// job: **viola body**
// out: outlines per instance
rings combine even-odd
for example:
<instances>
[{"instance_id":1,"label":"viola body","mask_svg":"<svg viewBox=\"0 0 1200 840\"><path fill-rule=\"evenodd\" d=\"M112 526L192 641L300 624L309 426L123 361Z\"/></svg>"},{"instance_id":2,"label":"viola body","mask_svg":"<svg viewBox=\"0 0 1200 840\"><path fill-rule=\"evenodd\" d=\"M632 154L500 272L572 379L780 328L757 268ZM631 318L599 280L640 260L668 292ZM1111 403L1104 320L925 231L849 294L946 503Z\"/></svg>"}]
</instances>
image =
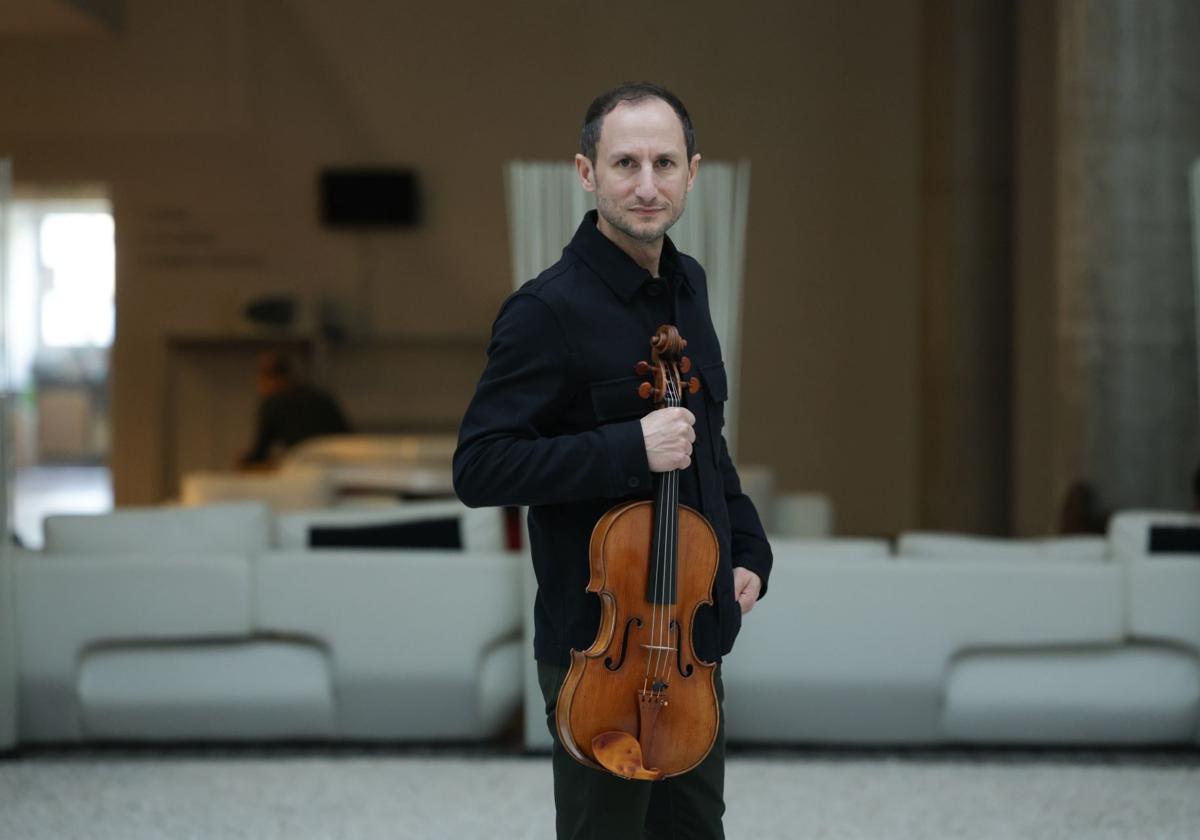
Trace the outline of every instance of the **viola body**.
<instances>
[{"instance_id":1,"label":"viola body","mask_svg":"<svg viewBox=\"0 0 1200 840\"><path fill-rule=\"evenodd\" d=\"M685 505L677 505L678 529L669 563L652 563L652 536L660 523L656 523L656 505L650 500L618 505L603 516L593 530L589 548L590 576L587 590L600 596L602 613L596 640L586 651L572 650L570 667L557 699L556 723L562 745L577 761L630 778L665 778L686 772L702 762L716 741L720 712L714 684L715 664L696 658L691 631L698 606L712 603L711 592L718 565L719 546L711 525L702 515ZM614 768L612 759L597 761L597 749L607 733L628 733L637 739L647 774L636 775Z\"/></svg>"}]
</instances>

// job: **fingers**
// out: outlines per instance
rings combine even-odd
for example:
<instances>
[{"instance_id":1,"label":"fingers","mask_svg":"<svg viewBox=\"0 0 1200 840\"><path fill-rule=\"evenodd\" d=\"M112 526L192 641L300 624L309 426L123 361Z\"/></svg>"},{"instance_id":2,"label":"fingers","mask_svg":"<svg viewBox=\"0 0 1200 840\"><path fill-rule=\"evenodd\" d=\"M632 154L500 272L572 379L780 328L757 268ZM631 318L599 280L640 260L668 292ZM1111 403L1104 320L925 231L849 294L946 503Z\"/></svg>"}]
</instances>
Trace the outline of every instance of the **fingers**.
<instances>
[{"instance_id":1,"label":"fingers","mask_svg":"<svg viewBox=\"0 0 1200 840\"><path fill-rule=\"evenodd\" d=\"M696 434L693 427L697 417L690 411L681 407L668 407L651 412L642 419L642 426L645 439L649 464L652 472L663 472L688 468L691 464Z\"/></svg>"},{"instance_id":2,"label":"fingers","mask_svg":"<svg viewBox=\"0 0 1200 840\"><path fill-rule=\"evenodd\" d=\"M734 590L743 615L749 613L757 602L761 587L761 580L757 574L743 567L734 567Z\"/></svg>"},{"instance_id":3,"label":"fingers","mask_svg":"<svg viewBox=\"0 0 1200 840\"><path fill-rule=\"evenodd\" d=\"M744 593L738 595L737 600L743 615L748 614L753 609L756 602L756 599Z\"/></svg>"}]
</instances>

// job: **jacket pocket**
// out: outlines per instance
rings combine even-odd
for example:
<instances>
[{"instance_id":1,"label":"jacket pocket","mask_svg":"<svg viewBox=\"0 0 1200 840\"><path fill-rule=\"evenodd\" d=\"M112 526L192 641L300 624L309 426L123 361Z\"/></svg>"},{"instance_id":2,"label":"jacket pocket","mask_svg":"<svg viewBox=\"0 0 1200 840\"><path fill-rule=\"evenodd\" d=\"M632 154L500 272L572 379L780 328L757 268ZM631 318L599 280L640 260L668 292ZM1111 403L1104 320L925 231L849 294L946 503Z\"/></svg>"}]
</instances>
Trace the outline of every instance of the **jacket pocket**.
<instances>
[{"instance_id":1,"label":"jacket pocket","mask_svg":"<svg viewBox=\"0 0 1200 840\"><path fill-rule=\"evenodd\" d=\"M702 365L698 368L704 397L706 402L706 409L709 441L712 449L714 463L719 463L721 454L721 436L724 425L724 411L728 395L728 383L723 360L712 364Z\"/></svg>"},{"instance_id":2,"label":"jacket pocket","mask_svg":"<svg viewBox=\"0 0 1200 840\"><path fill-rule=\"evenodd\" d=\"M637 377L622 377L618 379L590 383L590 393L594 413L597 421L601 424L644 416L653 407L650 400L642 398L638 393L638 388L643 380Z\"/></svg>"},{"instance_id":3,"label":"jacket pocket","mask_svg":"<svg viewBox=\"0 0 1200 840\"><path fill-rule=\"evenodd\" d=\"M731 651L742 624L742 614L740 605L732 591L718 593L718 614L721 656L726 655Z\"/></svg>"}]
</instances>

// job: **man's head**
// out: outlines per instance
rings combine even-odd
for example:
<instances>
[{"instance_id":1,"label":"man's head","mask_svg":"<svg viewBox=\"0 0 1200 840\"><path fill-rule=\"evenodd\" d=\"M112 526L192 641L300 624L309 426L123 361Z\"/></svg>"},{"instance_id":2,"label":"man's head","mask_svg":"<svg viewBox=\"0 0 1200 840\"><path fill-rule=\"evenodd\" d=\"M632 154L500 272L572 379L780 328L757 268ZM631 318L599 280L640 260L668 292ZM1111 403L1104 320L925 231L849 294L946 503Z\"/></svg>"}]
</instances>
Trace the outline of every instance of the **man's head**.
<instances>
[{"instance_id":1,"label":"man's head","mask_svg":"<svg viewBox=\"0 0 1200 840\"><path fill-rule=\"evenodd\" d=\"M692 122L682 102L666 89L646 82L626 84L598 96L587 110L581 135L581 152L574 158L583 189L596 193L601 229L612 238L626 237L636 243L650 243L660 239L682 214L699 165Z\"/></svg>"},{"instance_id":2,"label":"man's head","mask_svg":"<svg viewBox=\"0 0 1200 840\"><path fill-rule=\"evenodd\" d=\"M282 353L270 351L260 354L257 361L257 390L261 396L268 396L281 390L293 383L293 376L292 367L288 357Z\"/></svg>"}]
</instances>

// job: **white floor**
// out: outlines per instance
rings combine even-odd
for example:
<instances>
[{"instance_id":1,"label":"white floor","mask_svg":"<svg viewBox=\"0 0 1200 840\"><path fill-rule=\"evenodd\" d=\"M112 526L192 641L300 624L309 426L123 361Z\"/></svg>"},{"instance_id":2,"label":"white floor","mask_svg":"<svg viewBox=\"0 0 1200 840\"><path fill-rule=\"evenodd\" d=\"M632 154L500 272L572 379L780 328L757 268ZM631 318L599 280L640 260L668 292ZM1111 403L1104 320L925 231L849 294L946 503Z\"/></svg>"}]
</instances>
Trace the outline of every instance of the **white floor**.
<instances>
[{"instance_id":1,"label":"white floor","mask_svg":"<svg viewBox=\"0 0 1200 840\"><path fill-rule=\"evenodd\" d=\"M365 754L101 754L36 754L0 762L0 837L26 840L192 838L315 839L538 838L553 837L550 771L547 758ZM1086 758L1000 755L929 757L839 755L732 756L728 763L726 836L759 840L938 840L942 838L1049 840L1084 837L1088 840L1200 838L1200 753L1177 758L1133 760L1117 755Z\"/></svg>"}]
</instances>

